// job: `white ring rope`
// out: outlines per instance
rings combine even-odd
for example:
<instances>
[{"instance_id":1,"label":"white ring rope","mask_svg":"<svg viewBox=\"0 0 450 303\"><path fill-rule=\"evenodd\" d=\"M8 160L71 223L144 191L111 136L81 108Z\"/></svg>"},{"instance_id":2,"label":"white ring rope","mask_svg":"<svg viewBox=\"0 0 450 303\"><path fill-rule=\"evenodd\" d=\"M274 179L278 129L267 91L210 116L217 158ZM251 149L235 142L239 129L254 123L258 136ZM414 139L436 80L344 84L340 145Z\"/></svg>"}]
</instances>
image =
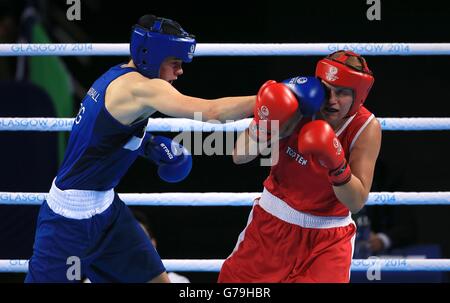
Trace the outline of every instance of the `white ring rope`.
<instances>
[{"instance_id":1,"label":"white ring rope","mask_svg":"<svg viewBox=\"0 0 450 303\"><path fill-rule=\"evenodd\" d=\"M156 131L167 132L195 131L200 132L225 131L242 131L246 129L250 123L251 118L244 119L227 123L215 123L203 122L195 120L178 118L150 118L147 127L147 131L158 132ZM0 131L70 131L74 120L73 118L37 118L0 118ZM378 118L383 130L388 131L435 131L450 130L450 118Z\"/></svg>"},{"instance_id":2,"label":"white ring rope","mask_svg":"<svg viewBox=\"0 0 450 303\"><path fill-rule=\"evenodd\" d=\"M251 206L254 199L262 195L258 192L225 193L213 192L207 192L205 193L153 193L139 194L135 193L129 194L119 194L120 198L128 205L135 206ZM369 194L369 198L366 205L450 205L450 192L374 192ZM0 204L13 205L40 205L45 199L48 193L2 192L0 192Z\"/></svg>"},{"instance_id":3,"label":"white ring rope","mask_svg":"<svg viewBox=\"0 0 450 303\"><path fill-rule=\"evenodd\" d=\"M450 271L450 259L390 259L371 258L367 259L356 259L352 260L351 271L373 271L377 270L382 271L392 271L396 272L413 271ZM164 259L163 262L167 271L186 272L219 272L224 260L220 259ZM28 270L28 260L0 260L0 273L4 272L15 273L26 273Z\"/></svg>"},{"instance_id":4,"label":"white ring rope","mask_svg":"<svg viewBox=\"0 0 450 303\"><path fill-rule=\"evenodd\" d=\"M346 43L198 43L196 49L195 56L300 56L313 55L322 56L341 49L354 51L362 55L450 55L450 43L356 43L348 42ZM129 43L55 43L53 44L0 44L0 56L115 56L130 56Z\"/></svg>"}]
</instances>

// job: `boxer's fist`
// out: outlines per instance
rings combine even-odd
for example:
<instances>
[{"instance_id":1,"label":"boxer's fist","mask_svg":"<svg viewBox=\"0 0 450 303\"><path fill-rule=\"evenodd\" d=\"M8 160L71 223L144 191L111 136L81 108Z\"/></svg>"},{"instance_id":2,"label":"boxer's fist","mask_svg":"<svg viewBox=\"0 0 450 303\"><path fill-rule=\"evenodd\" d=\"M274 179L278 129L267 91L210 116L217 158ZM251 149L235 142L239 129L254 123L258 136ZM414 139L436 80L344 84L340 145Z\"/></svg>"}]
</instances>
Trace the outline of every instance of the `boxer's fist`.
<instances>
[{"instance_id":1,"label":"boxer's fist","mask_svg":"<svg viewBox=\"0 0 450 303\"><path fill-rule=\"evenodd\" d=\"M292 90L282 83L278 83L273 80L270 80L262 85L258 92L254 109L254 118L250 125L250 134L254 139L258 138L261 140L269 140L276 130L275 127L281 128L296 112L298 108L298 101Z\"/></svg>"},{"instance_id":2,"label":"boxer's fist","mask_svg":"<svg viewBox=\"0 0 450 303\"><path fill-rule=\"evenodd\" d=\"M313 155L321 164L329 170L329 181L335 186L344 185L350 181L352 173L345 157L344 151L341 144L334 131L328 123L322 120L315 120L304 125L301 130L298 137L298 149L300 153Z\"/></svg>"},{"instance_id":3,"label":"boxer's fist","mask_svg":"<svg viewBox=\"0 0 450 303\"><path fill-rule=\"evenodd\" d=\"M299 107L301 112L303 116L311 116L320 110L320 108L325 100L326 92L324 86L318 78L314 77L307 77L300 76L284 80L283 83L287 85L295 94L299 103Z\"/></svg>"},{"instance_id":4,"label":"boxer's fist","mask_svg":"<svg viewBox=\"0 0 450 303\"><path fill-rule=\"evenodd\" d=\"M192 168L192 157L188 150L181 145L167 137L159 136L151 136L149 140L146 143L144 149L144 156L154 162L158 167L158 174L162 180L171 183L182 181L184 179L188 176Z\"/></svg>"}]
</instances>

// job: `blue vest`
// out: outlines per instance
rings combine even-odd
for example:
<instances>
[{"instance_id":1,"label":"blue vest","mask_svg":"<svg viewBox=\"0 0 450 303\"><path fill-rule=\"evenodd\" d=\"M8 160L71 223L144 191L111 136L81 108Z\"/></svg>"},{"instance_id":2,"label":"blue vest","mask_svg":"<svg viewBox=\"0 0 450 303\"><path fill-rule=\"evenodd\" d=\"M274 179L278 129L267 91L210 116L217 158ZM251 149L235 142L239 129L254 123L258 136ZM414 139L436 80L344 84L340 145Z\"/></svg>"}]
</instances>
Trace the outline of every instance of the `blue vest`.
<instances>
[{"instance_id":1,"label":"blue vest","mask_svg":"<svg viewBox=\"0 0 450 303\"><path fill-rule=\"evenodd\" d=\"M132 68L121 68L121 64L113 67L95 81L82 101L80 110L75 119L62 165L58 172L55 183L58 188L62 190L72 189L104 191L114 188L141 152L140 147L143 141L148 118L137 121L127 126L120 123L108 112L105 106L105 96L107 88L113 80L129 72L136 71Z\"/></svg>"}]
</instances>

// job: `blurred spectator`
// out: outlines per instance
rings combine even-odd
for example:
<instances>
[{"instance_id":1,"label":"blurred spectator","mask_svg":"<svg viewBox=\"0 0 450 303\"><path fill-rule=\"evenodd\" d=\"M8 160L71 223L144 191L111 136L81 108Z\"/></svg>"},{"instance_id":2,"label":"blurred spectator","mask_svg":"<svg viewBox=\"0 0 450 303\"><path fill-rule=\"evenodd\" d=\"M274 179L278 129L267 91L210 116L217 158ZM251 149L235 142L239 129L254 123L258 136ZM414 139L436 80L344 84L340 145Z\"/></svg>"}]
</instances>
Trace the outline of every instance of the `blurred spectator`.
<instances>
[{"instance_id":1,"label":"blurred spectator","mask_svg":"<svg viewBox=\"0 0 450 303\"><path fill-rule=\"evenodd\" d=\"M416 244L417 240L417 221L413 209L407 206L385 206L372 206L366 207L355 216L354 219L358 227L355 243L355 247L354 258L366 258L371 255L385 254L389 254L392 249L401 248Z\"/></svg>"},{"instance_id":2,"label":"blurred spectator","mask_svg":"<svg viewBox=\"0 0 450 303\"><path fill-rule=\"evenodd\" d=\"M7 43L15 43L17 39L18 31L18 15L21 9L20 6L21 1L8 1L0 0L0 44ZM12 56L0 56L0 80L13 80L15 76L15 67L17 58Z\"/></svg>"},{"instance_id":3,"label":"blurred spectator","mask_svg":"<svg viewBox=\"0 0 450 303\"><path fill-rule=\"evenodd\" d=\"M377 206L365 206L358 214L353 217L358 227L355 243L355 247L354 258L366 258L372 255L386 254L390 254L392 250L406 248L419 242L418 236L419 230L419 223L414 206L386 205L381 205ZM385 154L381 153L376 165L376 174L372 186L371 192L382 192L380 191L394 192L399 190L399 188L405 188L406 173L404 169L399 167L400 163L396 163L395 169L393 163L388 161ZM384 136L383 140L387 140Z\"/></svg>"}]
</instances>

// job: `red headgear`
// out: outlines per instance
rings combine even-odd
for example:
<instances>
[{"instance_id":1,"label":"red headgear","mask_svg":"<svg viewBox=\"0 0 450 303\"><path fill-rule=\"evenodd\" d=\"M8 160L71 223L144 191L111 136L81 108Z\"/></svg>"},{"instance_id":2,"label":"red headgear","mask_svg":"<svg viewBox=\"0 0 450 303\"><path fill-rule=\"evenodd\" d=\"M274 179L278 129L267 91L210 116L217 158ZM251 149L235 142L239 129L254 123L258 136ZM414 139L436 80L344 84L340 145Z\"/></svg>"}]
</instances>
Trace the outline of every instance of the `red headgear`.
<instances>
[{"instance_id":1,"label":"red headgear","mask_svg":"<svg viewBox=\"0 0 450 303\"><path fill-rule=\"evenodd\" d=\"M320 79L333 86L346 87L353 89L354 95L353 103L347 115L348 116L354 115L359 109L364 102L374 82L374 78L372 73L369 69L365 60L359 55L350 51L338 51L331 54L317 63L315 74ZM347 63L349 58L354 57L361 63L361 67L354 67ZM333 55L338 52L342 52L339 56L332 58Z\"/></svg>"}]
</instances>

